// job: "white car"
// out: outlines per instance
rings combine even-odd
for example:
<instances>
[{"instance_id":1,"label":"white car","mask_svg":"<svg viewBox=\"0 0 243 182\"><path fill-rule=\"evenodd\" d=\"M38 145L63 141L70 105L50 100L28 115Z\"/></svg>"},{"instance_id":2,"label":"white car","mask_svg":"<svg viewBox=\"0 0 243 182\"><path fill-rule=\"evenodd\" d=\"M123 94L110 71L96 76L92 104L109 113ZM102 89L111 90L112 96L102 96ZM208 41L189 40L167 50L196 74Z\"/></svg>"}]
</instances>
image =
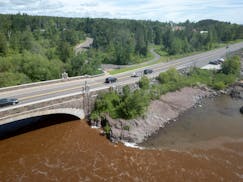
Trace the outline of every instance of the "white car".
<instances>
[{"instance_id":1,"label":"white car","mask_svg":"<svg viewBox=\"0 0 243 182\"><path fill-rule=\"evenodd\" d=\"M131 76L132 77L141 77L142 76L142 72L133 72Z\"/></svg>"}]
</instances>

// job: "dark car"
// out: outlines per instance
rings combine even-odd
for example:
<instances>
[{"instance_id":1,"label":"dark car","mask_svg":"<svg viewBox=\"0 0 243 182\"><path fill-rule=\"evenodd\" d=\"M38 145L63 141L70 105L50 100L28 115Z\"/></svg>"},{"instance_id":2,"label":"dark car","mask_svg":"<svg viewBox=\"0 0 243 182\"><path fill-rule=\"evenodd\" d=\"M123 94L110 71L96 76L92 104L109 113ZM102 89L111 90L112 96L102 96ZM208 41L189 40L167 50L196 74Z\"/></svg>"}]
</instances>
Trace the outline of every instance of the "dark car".
<instances>
[{"instance_id":1,"label":"dark car","mask_svg":"<svg viewBox=\"0 0 243 182\"><path fill-rule=\"evenodd\" d=\"M18 103L19 102L18 99L14 98L4 98L0 99L0 107L2 107L10 105L14 105Z\"/></svg>"},{"instance_id":2,"label":"dark car","mask_svg":"<svg viewBox=\"0 0 243 182\"><path fill-rule=\"evenodd\" d=\"M217 60L212 60L214 61L210 61L209 64L215 65L219 65L221 63Z\"/></svg>"},{"instance_id":3,"label":"dark car","mask_svg":"<svg viewBox=\"0 0 243 182\"><path fill-rule=\"evenodd\" d=\"M144 72L144 74L150 74L154 71L151 69L145 69Z\"/></svg>"},{"instance_id":4,"label":"dark car","mask_svg":"<svg viewBox=\"0 0 243 182\"><path fill-rule=\"evenodd\" d=\"M117 81L117 78L113 77L108 77L105 79L105 83L112 83Z\"/></svg>"}]
</instances>

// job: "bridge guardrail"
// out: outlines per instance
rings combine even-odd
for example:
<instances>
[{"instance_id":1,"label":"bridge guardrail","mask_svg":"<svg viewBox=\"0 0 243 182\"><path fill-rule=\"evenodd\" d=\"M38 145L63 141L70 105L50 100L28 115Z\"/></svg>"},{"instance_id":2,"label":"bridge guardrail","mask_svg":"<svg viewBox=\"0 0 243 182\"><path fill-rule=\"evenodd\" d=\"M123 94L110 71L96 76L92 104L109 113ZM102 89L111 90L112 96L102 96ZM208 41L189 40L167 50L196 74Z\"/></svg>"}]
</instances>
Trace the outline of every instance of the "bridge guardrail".
<instances>
[{"instance_id":1,"label":"bridge guardrail","mask_svg":"<svg viewBox=\"0 0 243 182\"><path fill-rule=\"evenodd\" d=\"M44 81L37 82L25 84L14 86L0 88L0 92L11 91L11 90L20 89L36 86L40 86L49 84L54 83L64 82L76 80L88 78L93 78L105 75L106 73L104 70L103 73L95 75L88 75L72 77L69 77L65 79L59 79Z\"/></svg>"}]
</instances>

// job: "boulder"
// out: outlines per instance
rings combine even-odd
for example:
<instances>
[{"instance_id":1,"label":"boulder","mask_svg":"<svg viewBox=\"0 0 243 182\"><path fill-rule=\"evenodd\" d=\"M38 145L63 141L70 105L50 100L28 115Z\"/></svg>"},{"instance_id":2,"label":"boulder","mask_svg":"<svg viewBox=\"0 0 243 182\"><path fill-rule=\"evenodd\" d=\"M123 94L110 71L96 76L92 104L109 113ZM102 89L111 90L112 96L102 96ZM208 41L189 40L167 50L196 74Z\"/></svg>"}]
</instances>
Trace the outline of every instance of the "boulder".
<instances>
[{"instance_id":1,"label":"boulder","mask_svg":"<svg viewBox=\"0 0 243 182\"><path fill-rule=\"evenodd\" d=\"M243 115L243 105L240 109L240 111Z\"/></svg>"}]
</instances>

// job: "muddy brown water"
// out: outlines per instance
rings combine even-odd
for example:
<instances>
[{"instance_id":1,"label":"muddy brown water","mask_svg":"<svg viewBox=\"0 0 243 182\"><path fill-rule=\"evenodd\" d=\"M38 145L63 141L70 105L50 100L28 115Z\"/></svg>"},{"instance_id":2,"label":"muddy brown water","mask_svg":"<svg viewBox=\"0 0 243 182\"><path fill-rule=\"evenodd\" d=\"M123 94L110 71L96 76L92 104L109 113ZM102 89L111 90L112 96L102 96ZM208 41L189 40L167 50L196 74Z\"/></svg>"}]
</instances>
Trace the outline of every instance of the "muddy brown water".
<instances>
[{"instance_id":1,"label":"muddy brown water","mask_svg":"<svg viewBox=\"0 0 243 182\"><path fill-rule=\"evenodd\" d=\"M143 150L128 148L120 144L116 145L109 142L105 137L100 135L100 131L96 129L92 129L83 121L76 120L62 116L54 116L56 117L46 118L39 123L35 123L38 127L32 131L30 126L13 136L0 140L0 181L63 181L67 182L78 181L194 181L243 181L243 155L242 126L239 121L234 124L230 124L225 121L224 127L217 128L218 124L211 124L210 127L205 127L209 132L202 131L204 127L201 125L192 123L188 126L183 124L183 119L181 119L172 126L168 126L167 135L171 132L171 136L156 143L156 136L151 137L152 145L146 144L149 149ZM232 107L226 107L222 106L223 111L218 109L215 119L219 114L223 118L231 118L231 123L234 117ZM211 147L205 147L208 145L197 145L201 142L209 142ZM171 146L170 138L178 137ZM205 123L208 116L202 114ZM193 113L196 113L195 118L199 118L195 109ZM206 112L204 105L198 112L202 109ZM159 138L166 136L160 134ZM211 103L217 104L217 100ZM188 145L192 143L195 147ZM222 100L227 105L227 101ZM182 127L188 127L186 130ZM179 147L182 145L187 147Z\"/></svg>"}]
</instances>

